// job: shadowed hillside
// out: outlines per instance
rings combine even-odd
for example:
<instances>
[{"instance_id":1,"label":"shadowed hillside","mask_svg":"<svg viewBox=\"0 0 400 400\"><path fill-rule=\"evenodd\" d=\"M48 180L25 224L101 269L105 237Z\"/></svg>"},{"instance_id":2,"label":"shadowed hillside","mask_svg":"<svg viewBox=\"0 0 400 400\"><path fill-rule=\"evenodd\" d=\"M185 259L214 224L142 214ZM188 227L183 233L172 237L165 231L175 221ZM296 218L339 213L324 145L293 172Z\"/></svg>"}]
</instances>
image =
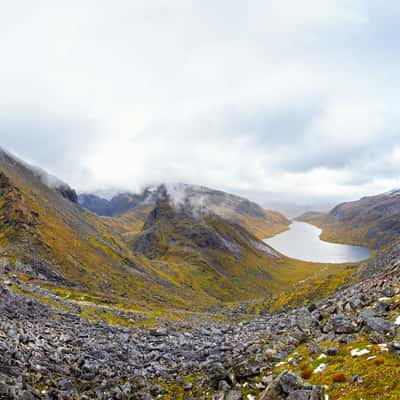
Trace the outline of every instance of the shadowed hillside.
<instances>
[{"instance_id":1,"label":"shadowed hillside","mask_svg":"<svg viewBox=\"0 0 400 400\"><path fill-rule=\"evenodd\" d=\"M363 197L359 200L340 204L332 209L328 214L318 213L307 213L302 215L299 220L315 224L323 229L322 238L329 241L350 243L362 245L373 248L380 248L390 243L400 235L400 190L396 190L389 192L374 196Z\"/></svg>"}]
</instances>

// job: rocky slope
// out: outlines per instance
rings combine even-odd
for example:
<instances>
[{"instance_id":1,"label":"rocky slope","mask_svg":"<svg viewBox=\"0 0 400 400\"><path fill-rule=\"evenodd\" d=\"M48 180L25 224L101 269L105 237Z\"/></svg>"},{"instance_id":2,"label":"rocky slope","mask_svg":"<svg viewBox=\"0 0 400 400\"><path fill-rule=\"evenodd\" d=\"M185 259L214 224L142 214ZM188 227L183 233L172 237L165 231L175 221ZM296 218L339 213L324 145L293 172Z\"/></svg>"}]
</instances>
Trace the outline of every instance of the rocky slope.
<instances>
[{"instance_id":1,"label":"rocky slope","mask_svg":"<svg viewBox=\"0 0 400 400\"><path fill-rule=\"evenodd\" d=\"M18 281L5 264L0 286L0 398L7 399L134 399L171 398L256 399L270 400L283 399L397 399L400 394L400 387L398 382L400 343L398 339L400 332L400 246L394 246L389 254L374 261L374 275L362 280L357 284L340 290L327 299L293 310L260 317L235 314L225 322L209 315L188 318L183 322L169 322L155 329L117 327L104 323L92 323L78 316L74 308L82 306L72 301L64 301L65 310L54 309L24 295L16 287L37 291L33 284ZM365 265L365 271L373 266Z\"/></svg>"}]
</instances>

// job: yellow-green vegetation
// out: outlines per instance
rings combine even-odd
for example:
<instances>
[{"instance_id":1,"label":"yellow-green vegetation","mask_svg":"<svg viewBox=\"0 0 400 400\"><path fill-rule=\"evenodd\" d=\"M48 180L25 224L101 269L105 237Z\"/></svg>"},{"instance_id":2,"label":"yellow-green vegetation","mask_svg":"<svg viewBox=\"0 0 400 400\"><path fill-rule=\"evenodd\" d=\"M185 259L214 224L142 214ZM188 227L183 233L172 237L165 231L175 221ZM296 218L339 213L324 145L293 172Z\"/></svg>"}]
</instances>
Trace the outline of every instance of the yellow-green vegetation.
<instances>
[{"instance_id":1,"label":"yellow-green vegetation","mask_svg":"<svg viewBox=\"0 0 400 400\"><path fill-rule=\"evenodd\" d=\"M209 400L213 398L211 391L205 389L204 384L204 377L199 374L194 374L190 375L183 375L179 377L179 382L170 383L163 381L154 380L153 383L159 385L165 389L166 393L162 395L162 398L166 400L183 400L188 399L203 398ZM185 390L184 388L188 388Z\"/></svg>"},{"instance_id":2,"label":"yellow-green vegetation","mask_svg":"<svg viewBox=\"0 0 400 400\"><path fill-rule=\"evenodd\" d=\"M290 286L289 290L280 293L272 299L270 310L272 312L277 311L285 307L295 307L304 306L314 301L327 297L344 284L356 279L356 273L359 267L357 264L328 264L318 269L313 275L301 280Z\"/></svg>"},{"instance_id":3,"label":"yellow-green vegetation","mask_svg":"<svg viewBox=\"0 0 400 400\"><path fill-rule=\"evenodd\" d=\"M263 210L265 217L263 218L251 216L241 216L241 222L243 226L260 239L264 239L285 231L288 230L290 222L280 213L268 210Z\"/></svg>"},{"instance_id":4,"label":"yellow-green vegetation","mask_svg":"<svg viewBox=\"0 0 400 400\"><path fill-rule=\"evenodd\" d=\"M374 345L365 338L361 337L353 343L345 345L329 342L321 343L323 355L328 348L334 346L338 346L338 353L333 356L321 356L321 354L310 354L307 345L301 345L290 355L287 362L275 369L276 374L288 368L297 373L312 384L325 386L330 400L385 400L396 400L400 398L400 383L398 379L400 372L400 360L390 352L385 350L385 346ZM369 352L360 356L352 356L351 351L355 349L365 349ZM320 364L326 364L326 369L320 372L314 372Z\"/></svg>"},{"instance_id":5,"label":"yellow-green vegetation","mask_svg":"<svg viewBox=\"0 0 400 400\"><path fill-rule=\"evenodd\" d=\"M72 308L63 302L58 300L58 299L41 294L29 289L26 287L18 285L12 285L11 288L19 294L35 299L41 303L50 307L55 310L66 311L71 311Z\"/></svg>"},{"instance_id":6,"label":"yellow-green vegetation","mask_svg":"<svg viewBox=\"0 0 400 400\"><path fill-rule=\"evenodd\" d=\"M256 236L267 236L286 228L287 220L279 214L265 211L250 214L245 207L238 215L238 223L210 214L200 221L192 217L181 214L165 203L164 214L153 229L144 229L143 222L148 216L149 208L144 207L115 219L99 217L62 198L60 194L46 186L26 166L0 157L0 169L14 201L2 196L2 215L18 215L21 229L16 231L20 236L16 239L7 234L7 225L3 224L0 233L1 237L2 253L12 254L15 259L30 264L43 265L58 273L62 279L50 281L36 278L35 283L64 297L96 304L107 304L118 309L129 310L138 310L149 313L149 321L159 314L175 317L176 313L169 313L168 309L178 309L183 312L204 311L222 307L226 304L274 297L275 309L288 305L304 304L308 298L321 297L338 287L355 270L345 267L309 263L289 259L283 256L276 258L260 249L261 244ZM138 252L137 243L141 243L142 248Z\"/></svg>"},{"instance_id":7,"label":"yellow-green vegetation","mask_svg":"<svg viewBox=\"0 0 400 400\"><path fill-rule=\"evenodd\" d=\"M334 243L357 245L373 248L375 243L373 237L369 240L366 239L369 229L372 227L372 223L370 226L365 225L357 227L352 226L350 221L333 222L329 217L329 214L314 212L308 212L297 219L309 223L323 230L320 236L321 240L322 240Z\"/></svg>"},{"instance_id":8,"label":"yellow-green vegetation","mask_svg":"<svg viewBox=\"0 0 400 400\"><path fill-rule=\"evenodd\" d=\"M280 213L260 208L257 213L241 213L235 212L222 206L214 206L210 209L217 214L226 218L242 226L254 235L260 239L264 239L270 237L287 230L290 224L290 221Z\"/></svg>"},{"instance_id":9,"label":"yellow-green vegetation","mask_svg":"<svg viewBox=\"0 0 400 400\"><path fill-rule=\"evenodd\" d=\"M309 212L302 215L299 220L311 223L323 229L321 236L323 240L340 243L346 243L365 246L370 248L379 249L389 244L398 237L400 230L400 205L399 198L386 193L380 195L365 197L359 200L340 204L333 209L328 213Z\"/></svg>"},{"instance_id":10,"label":"yellow-green vegetation","mask_svg":"<svg viewBox=\"0 0 400 400\"><path fill-rule=\"evenodd\" d=\"M102 220L105 224L109 226L115 230L121 233L123 237L127 240L131 239L141 231L144 225L146 219L149 214L152 210L154 206L146 204L138 206L133 209L126 212L121 215L114 217L103 217Z\"/></svg>"},{"instance_id":11,"label":"yellow-green vegetation","mask_svg":"<svg viewBox=\"0 0 400 400\"><path fill-rule=\"evenodd\" d=\"M280 287L275 290L270 290L265 297L254 299L248 302L247 312L251 314L259 314L263 312L276 312L284 309L305 306L310 303L327 297L344 284L357 280L358 264L328 264L310 263L294 260L283 259L282 263L288 262L292 264L292 270L286 266L281 269L283 275L282 280L289 283L285 286ZM302 274L305 270L313 272L302 279ZM235 308L236 304L233 302L225 305L231 308Z\"/></svg>"}]
</instances>

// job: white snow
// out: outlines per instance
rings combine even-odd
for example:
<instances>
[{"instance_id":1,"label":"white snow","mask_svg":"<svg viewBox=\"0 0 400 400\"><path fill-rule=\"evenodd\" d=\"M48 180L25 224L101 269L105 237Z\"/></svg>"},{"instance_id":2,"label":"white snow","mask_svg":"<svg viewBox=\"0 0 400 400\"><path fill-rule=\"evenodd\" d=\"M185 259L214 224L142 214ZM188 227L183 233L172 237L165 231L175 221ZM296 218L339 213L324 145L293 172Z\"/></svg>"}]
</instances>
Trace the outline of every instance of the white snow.
<instances>
[{"instance_id":1,"label":"white snow","mask_svg":"<svg viewBox=\"0 0 400 400\"><path fill-rule=\"evenodd\" d=\"M388 345L385 343L381 344L378 344L379 349L380 347L381 352L387 352L388 350Z\"/></svg>"},{"instance_id":2,"label":"white snow","mask_svg":"<svg viewBox=\"0 0 400 400\"><path fill-rule=\"evenodd\" d=\"M325 371L327 367L327 364L323 363L321 364L316 368L314 369L313 373L319 373Z\"/></svg>"},{"instance_id":3,"label":"white snow","mask_svg":"<svg viewBox=\"0 0 400 400\"><path fill-rule=\"evenodd\" d=\"M400 325L400 316L398 316L395 321L395 325Z\"/></svg>"},{"instance_id":4,"label":"white snow","mask_svg":"<svg viewBox=\"0 0 400 400\"><path fill-rule=\"evenodd\" d=\"M327 355L323 353L319 355L321 356L318 357L318 360L322 359L327 358Z\"/></svg>"},{"instance_id":5,"label":"white snow","mask_svg":"<svg viewBox=\"0 0 400 400\"><path fill-rule=\"evenodd\" d=\"M365 349L361 349L361 350L357 348L358 349L355 349L351 350L351 356L355 357L360 356L367 354L371 353L370 352L369 350Z\"/></svg>"},{"instance_id":6,"label":"white snow","mask_svg":"<svg viewBox=\"0 0 400 400\"><path fill-rule=\"evenodd\" d=\"M274 366L276 367L279 367L288 363L283 361L278 363Z\"/></svg>"}]
</instances>

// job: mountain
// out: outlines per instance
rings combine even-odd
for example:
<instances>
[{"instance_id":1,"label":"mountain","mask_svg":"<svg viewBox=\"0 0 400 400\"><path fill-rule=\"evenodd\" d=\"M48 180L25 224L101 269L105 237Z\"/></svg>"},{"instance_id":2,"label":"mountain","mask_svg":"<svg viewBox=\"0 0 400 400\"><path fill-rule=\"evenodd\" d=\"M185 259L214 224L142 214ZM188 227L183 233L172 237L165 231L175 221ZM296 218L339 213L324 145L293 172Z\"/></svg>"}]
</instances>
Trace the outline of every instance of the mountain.
<instances>
[{"instance_id":1,"label":"mountain","mask_svg":"<svg viewBox=\"0 0 400 400\"><path fill-rule=\"evenodd\" d=\"M159 188L154 206L140 206L144 221L136 233L122 234L120 229L129 229L130 220L110 217L99 217L83 209L56 188L50 187L26 165L20 163L7 154L0 155L0 399L134 399L259 399L263 400L292 399L398 399L400 392L398 381L400 346L399 341L400 243L393 243L362 265L320 265L290 260L271 249L243 226L213 211L195 198L179 197L166 186Z\"/></svg>"},{"instance_id":2,"label":"mountain","mask_svg":"<svg viewBox=\"0 0 400 400\"><path fill-rule=\"evenodd\" d=\"M140 194L136 194L127 192L118 194L114 196L109 200L95 194L83 193L78 196L78 201L81 206L100 216L106 216L113 217L118 216L143 204L154 204L156 200L153 188L147 188Z\"/></svg>"},{"instance_id":3,"label":"mountain","mask_svg":"<svg viewBox=\"0 0 400 400\"><path fill-rule=\"evenodd\" d=\"M238 196L200 186L184 184L168 184L155 187L148 187L141 194L121 193L108 200L92 194L79 194L79 202L81 206L101 216L111 216L123 219L136 218L142 214L141 210L146 209L150 206L154 206L161 192L166 188L170 194L171 200L174 204L179 206L183 201L191 205L193 209L202 212L211 212L233 222L241 225L262 239L276 234L286 230L289 224L289 220L280 213L264 209L255 203Z\"/></svg>"},{"instance_id":4,"label":"mountain","mask_svg":"<svg viewBox=\"0 0 400 400\"><path fill-rule=\"evenodd\" d=\"M127 399L142 400L154 398L233 399L372 399L399 398L399 345L400 243L394 230L382 230L382 221L396 220L399 193L394 192L339 205L328 214L310 213L303 218L343 231L358 232L367 221L374 238L391 237L372 258L361 264L323 265L288 259L261 241L255 233L255 221L266 221L271 215L260 207L244 199L209 189L187 185L161 185L148 193L132 208L135 198L130 196L121 209L130 208L115 216L98 216L77 204L74 190L64 183L0 150L0 399ZM277 214L277 222L271 218L271 231L286 222Z\"/></svg>"},{"instance_id":5,"label":"mountain","mask_svg":"<svg viewBox=\"0 0 400 400\"><path fill-rule=\"evenodd\" d=\"M215 306L223 306L223 302L241 301L268 296L288 289L292 282L315 274L318 266L291 260L276 253L258 238L253 232L271 233L286 228L286 219L278 214L268 212L247 200L209 189L186 185L162 186L144 193L141 198L155 197L155 201L142 201L132 209L116 217L101 217L85 210L76 203L73 189L58 180L2 151L0 155L0 244L0 256L4 257L17 275L57 294L121 305L121 307L145 310L173 307L189 309L203 309Z\"/></svg>"},{"instance_id":6,"label":"mountain","mask_svg":"<svg viewBox=\"0 0 400 400\"><path fill-rule=\"evenodd\" d=\"M248 292L261 293L268 288L267 282L273 279L276 285L280 281L277 269L280 257L274 250L258 239L239 224L235 224L212 213L199 212L188 203L177 206L171 205L170 193L165 189L161 192L154 208L147 218L142 231L132 240L132 247L137 254L142 254L150 259L165 263L169 269L175 268L179 273L191 286L227 302L234 292L236 298L245 298Z\"/></svg>"},{"instance_id":7,"label":"mountain","mask_svg":"<svg viewBox=\"0 0 400 400\"><path fill-rule=\"evenodd\" d=\"M0 152L1 191L0 196L0 214L1 228L0 232L1 256L6 257L11 264L14 271L27 279L32 279L47 287L67 288L82 293L90 293L101 298L118 298L122 296L137 300L162 298L171 302L180 297L164 289L167 282L160 278L147 262L135 257L120 234L91 214L84 211L69 196L65 196L65 190L60 191L58 186L51 184L31 167L5 152Z\"/></svg>"},{"instance_id":8,"label":"mountain","mask_svg":"<svg viewBox=\"0 0 400 400\"><path fill-rule=\"evenodd\" d=\"M378 195L365 197L359 200L340 204L335 207L327 214L321 213L305 213L298 219L315 224L323 229L322 238L332 241L339 242L344 242L363 245L374 248L380 248L390 243L400 236L400 190L395 190Z\"/></svg>"}]
</instances>

